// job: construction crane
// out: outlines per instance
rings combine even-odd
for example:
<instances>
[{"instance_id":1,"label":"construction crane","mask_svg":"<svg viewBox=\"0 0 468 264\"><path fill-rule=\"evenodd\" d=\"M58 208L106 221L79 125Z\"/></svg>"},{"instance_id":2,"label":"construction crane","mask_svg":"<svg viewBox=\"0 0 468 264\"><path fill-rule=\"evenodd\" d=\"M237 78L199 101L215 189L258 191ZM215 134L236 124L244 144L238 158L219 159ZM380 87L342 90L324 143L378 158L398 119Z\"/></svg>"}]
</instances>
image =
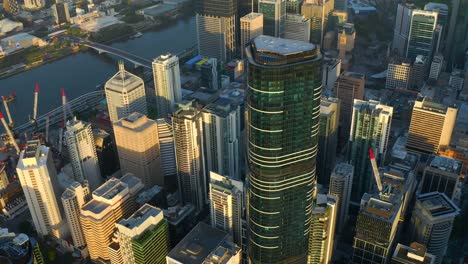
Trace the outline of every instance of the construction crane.
<instances>
[{"instance_id":1,"label":"construction crane","mask_svg":"<svg viewBox=\"0 0 468 264\"><path fill-rule=\"evenodd\" d=\"M380 175L376 161L374 153L372 149L373 148L369 148L369 155L373 171L374 177L376 181L379 192L379 194L382 194L383 190L382 181L381 183Z\"/></svg>"},{"instance_id":2,"label":"construction crane","mask_svg":"<svg viewBox=\"0 0 468 264\"><path fill-rule=\"evenodd\" d=\"M5 96L2 96L2 102L3 100L5 110L8 118L9 126L12 127L14 126L13 119L12 119L7 100Z\"/></svg>"},{"instance_id":3,"label":"construction crane","mask_svg":"<svg viewBox=\"0 0 468 264\"><path fill-rule=\"evenodd\" d=\"M19 156L20 150L20 149L17 143L16 142L14 137L2 113L0 111L0 119L8 136L11 143L14 147L16 151L16 152Z\"/></svg>"},{"instance_id":4,"label":"construction crane","mask_svg":"<svg viewBox=\"0 0 468 264\"><path fill-rule=\"evenodd\" d=\"M34 95L33 118L34 122L36 122L37 115L38 103L39 86L38 83L36 83Z\"/></svg>"}]
</instances>

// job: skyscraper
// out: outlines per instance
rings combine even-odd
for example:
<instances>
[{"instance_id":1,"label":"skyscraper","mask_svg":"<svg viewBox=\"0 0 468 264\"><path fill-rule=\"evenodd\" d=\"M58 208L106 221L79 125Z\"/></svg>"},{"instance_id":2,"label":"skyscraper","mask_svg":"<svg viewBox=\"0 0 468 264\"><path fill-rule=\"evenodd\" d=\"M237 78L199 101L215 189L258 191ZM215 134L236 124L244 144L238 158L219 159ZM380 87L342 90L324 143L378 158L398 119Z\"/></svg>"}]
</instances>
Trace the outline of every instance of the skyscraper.
<instances>
[{"instance_id":1,"label":"skyscraper","mask_svg":"<svg viewBox=\"0 0 468 264\"><path fill-rule=\"evenodd\" d=\"M448 37L450 41L453 35L453 41L449 42L449 47L447 50L449 63L446 65L457 65L459 68L464 62L464 56L466 52L466 48L468 45L468 15L467 17L468 9L468 0L453 1L453 13L451 16L454 18L450 22Z\"/></svg>"},{"instance_id":2,"label":"skyscraper","mask_svg":"<svg viewBox=\"0 0 468 264\"><path fill-rule=\"evenodd\" d=\"M62 238L63 232L63 222L57 199L59 191L58 181L55 167L53 159L48 147L41 145L39 141L28 141L27 146L20 154L20 157L16 168L18 175L36 231L41 236L50 235L57 238Z\"/></svg>"},{"instance_id":3,"label":"skyscraper","mask_svg":"<svg viewBox=\"0 0 468 264\"><path fill-rule=\"evenodd\" d=\"M378 101L363 101L355 99L354 101L352 121L349 142L349 162L354 168L354 174L352 188L351 201L355 202L359 202L364 193L370 191L373 181L371 165L368 151L371 147L376 155L378 163L381 164L385 158L393 113L393 107L380 104Z\"/></svg>"},{"instance_id":4,"label":"skyscraper","mask_svg":"<svg viewBox=\"0 0 468 264\"><path fill-rule=\"evenodd\" d=\"M201 87L203 87L212 90L216 90L220 89L220 83L221 77L219 73L218 75L218 72L220 68L218 63L218 59L214 58L209 58L208 61L202 64L200 69L201 73L200 83Z\"/></svg>"},{"instance_id":5,"label":"skyscraper","mask_svg":"<svg viewBox=\"0 0 468 264\"><path fill-rule=\"evenodd\" d=\"M203 56L215 58L227 62L235 56L236 52L236 27L237 9L238 5L237 0L224 0L220 1L212 0L196 0L195 2L197 33L198 53Z\"/></svg>"},{"instance_id":6,"label":"skyscraper","mask_svg":"<svg viewBox=\"0 0 468 264\"><path fill-rule=\"evenodd\" d=\"M180 109L173 113L172 122L174 137L177 166L177 173L179 190L181 194L183 204L190 203L194 205L198 214L204 208L207 201L207 182L205 173L204 162L203 147L202 114L198 109L192 106L192 101L184 105L180 104Z\"/></svg>"},{"instance_id":7,"label":"skyscraper","mask_svg":"<svg viewBox=\"0 0 468 264\"><path fill-rule=\"evenodd\" d=\"M177 56L169 53L161 55L155 59L152 64L154 81L156 92L157 113L159 117L168 117L171 113L175 111L175 103L182 101L181 86L179 64L179 60Z\"/></svg>"},{"instance_id":8,"label":"skyscraper","mask_svg":"<svg viewBox=\"0 0 468 264\"><path fill-rule=\"evenodd\" d=\"M177 172L175 153L174 139L172 129L172 125L170 119L161 119L163 118L155 120L158 126L158 134L160 150L161 158L161 163L162 171L165 177L165 182L171 178L176 178Z\"/></svg>"},{"instance_id":9,"label":"skyscraper","mask_svg":"<svg viewBox=\"0 0 468 264\"><path fill-rule=\"evenodd\" d=\"M101 185L102 181L99 165L92 128L90 124L78 120L75 118L67 122L66 127L65 135L64 135L68 150L70 161L75 179L77 181L81 183L87 179L91 192Z\"/></svg>"},{"instance_id":10,"label":"skyscraper","mask_svg":"<svg viewBox=\"0 0 468 264\"><path fill-rule=\"evenodd\" d=\"M444 58L441 54L437 54L435 55L434 56L431 65L429 73L429 79L438 80L439 76L442 71L443 66Z\"/></svg>"},{"instance_id":11,"label":"skyscraper","mask_svg":"<svg viewBox=\"0 0 468 264\"><path fill-rule=\"evenodd\" d=\"M330 97L321 97L320 114L319 141L317 159L317 179L318 183L327 186L330 181L330 175L335 165L336 154L337 148L339 116L340 108L340 103L339 99Z\"/></svg>"},{"instance_id":12,"label":"skyscraper","mask_svg":"<svg viewBox=\"0 0 468 264\"><path fill-rule=\"evenodd\" d=\"M336 232L339 233L344 229L348 216L348 211L351 193L351 189L353 178L354 169L352 165L345 163L338 163L335 167L331 175L329 187L329 194L336 197L337 217L336 228Z\"/></svg>"},{"instance_id":13,"label":"skyscraper","mask_svg":"<svg viewBox=\"0 0 468 264\"><path fill-rule=\"evenodd\" d=\"M55 19L55 23L59 25L70 22L70 17L68 3L64 2L56 2L52 7L53 14Z\"/></svg>"},{"instance_id":14,"label":"skyscraper","mask_svg":"<svg viewBox=\"0 0 468 264\"><path fill-rule=\"evenodd\" d=\"M462 178L463 164L461 161L452 158L436 155L432 155L428 160L427 166L423 169L423 175L420 186L420 193L437 192L444 193L448 197L453 200L455 200L455 196L457 192L457 185Z\"/></svg>"},{"instance_id":15,"label":"skyscraper","mask_svg":"<svg viewBox=\"0 0 468 264\"><path fill-rule=\"evenodd\" d=\"M285 19L284 32L283 37L287 39L309 42L310 40L310 32L311 24L310 19L305 19L302 15L298 14L287 14Z\"/></svg>"},{"instance_id":16,"label":"skyscraper","mask_svg":"<svg viewBox=\"0 0 468 264\"><path fill-rule=\"evenodd\" d=\"M246 49L246 55L248 59L248 76L247 115L248 164L249 174L247 175L249 184L247 195L249 203L247 207L249 238L248 254L251 263L305 263L307 258L309 230L316 178L315 171L319 124L322 73L321 56L318 46L308 43L271 37L262 35L254 39Z\"/></svg>"},{"instance_id":17,"label":"skyscraper","mask_svg":"<svg viewBox=\"0 0 468 264\"><path fill-rule=\"evenodd\" d=\"M445 194L434 192L420 195L417 197L416 202L411 220L411 229L412 241L420 243L426 246L428 252L436 257L435 264L439 264L441 263L446 252L453 224L454 219L459 213L459 209Z\"/></svg>"},{"instance_id":18,"label":"skyscraper","mask_svg":"<svg viewBox=\"0 0 468 264\"><path fill-rule=\"evenodd\" d=\"M65 190L61 197L63 207L66 218L73 241L73 245L77 248L83 249L86 245L86 243L81 224L80 219L80 213L82 206L90 200L91 196L89 186L86 180L81 184L78 182L73 182L70 187Z\"/></svg>"},{"instance_id":19,"label":"skyscraper","mask_svg":"<svg viewBox=\"0 0 468 264\"><path fill-rule=\"evenodd\" d=\"M126 117L121 119L113 124L116 144L119 155L121 169L123 174L127 173L131 173L142 180L143 184L147 187L151 187L156 184L160 186L164 186L164 176L161 170L161 158L158 134L158 126L156 122L139 113L133 113Z\"/></svg>"},{"instance_id":20,"label":"skyscraper","mask_svg":"<svg viewBox=\"0 0 468 264\"><path fill-rule=\"evenodd\" d=\"M240 44L241 52L241 57L244 58L245 56L245 48L248 43L254 38L258 36L263 34L263 27L264 23L263 19L263 14L252 12L240 18L240 28L241 46Z\"/></svg>"},{"instance_id":21,"label":"skyscraper","mask_svg":"<svg viewBox=\"0 0 468 264\"><path fill-rule=\"evenodd\" d=\"M400 3L397 7L396 20L395 18L394 34L393 38L392 49L396 51L398 56L405 56L407 48L409 34L411 22L412 13L415 8L415 5L410 3Z\"/></svg>"},{"instance_id":22,"label":"skyscraper","mask_svg":"<svg viewBox=\"0 0 468 264\"><path fill-rule=\"evenodd\" d=\"M325 30L328 22L328 18L334 8L334 0L307 0L303 2L301 10L301 14L307 19L311 19L311 30L310 41L317 44L321 45L325 34Z\"/></svg>"},{"instance_id":23,"label":"skyscraper","mask_svg":"<svg viewBox=\"0 0 468 264\"><path fill-rule=\"evenodd\" d=\"M96 150L97 155L102 178L103 177L110 176L116 171L119 166L116 147L115 148L114 142L110 134L105 131L106 130L100 129L94 129L93 132Z\"/></svg>"},{"instance_id":24,"label":"skyscraper","mask_svg":"<svg viewBox=\"0 0 468 264\"><path fill-rule=\"evenodd\" d=\"M409 82L408 89L410 89L416 91L420 91L423 86L425 80L426 80L428 65L428 57L422 56L423 55L418 55L414 61L411 67L410 77Z\"/></svg>"},{"instance_id":25,"label":"skyscraper","mask_svg":"<svg viewBox=\"0 0 468 264\"><path fill-rule=\"evenodd\" d=\"M18 12L19 10L18 1L16 0L4 0L3 3L3 7L4 11L10 14L13 14Z\"/></svg>"},{"instance_id":26,"label":"skyscraper","mask_svg":"<svg viewBox=\"0 0 468 264\"><path fill-rule=\"evenodd\" d=\"M124 65L122 61L119 64L119 72L106 82L105 88L107 104L111 122L115 122L122 118L126 117L132 113L137 112L146 115L147 113L147 108L145 92L144 81L137 76L132 74L124 69Z\"/></svg>"},{"instance_id":27,"label":"skyscraper","mask_svg":"<svg viewBox=\"0 0 468 264\"><path fill-rule=\"evenodd\" d=\"M205 157L206 165L206 171L212 171L229 177L235 179L240 179L240 163L241 149L240 142L241 138L240 123L240 119L241 111L238 103L226 98L220 98L206 106L202 111Z\"/></svg>"},{"instance_id":28,"label":"skyscraper","mask_svg":"<svg viewBox=\"0 0 468 264\"><path fill-rule=\"evenodd\" d=\"M390 90L399 89L406 90L409 85L411 69L411 62L406 60L401 60L400 58L396 58L389 63L388 66L387 76L386 81L385 88Z\"/></svg>"},{"instance_id":29,"label":"skyscraper","mask_svg":"<svg viewBox=\"0 0 468 264\"><path fill-rule=\"evenodd\" d=\"M225 231L231 235L234 241L238 246L242 246L242 217L244 205L244 190L243 181L231 179L228 177L222 176L214 172L210 172L210 181L209 188L211 223L212 227L218 228Z\"/></svg>"},{"instance_id":30,"label":"skyscraper","mask_svg":"<svg viewBox=\"0 0 468 264\"><path fill-rule=\"evenodd\" d=\"M453 107L447 107L439 103L432 102L425 98L418 98L414 104L409 130L407 143L406 145L409 149L427 153L437 153L440 147L449 145L456 119L457 113L457 109Z\"/></svg>"},{"instance_id":31,"label":"skyscraper","mask_svg":"<svg viewBox=\"0 0 468 264\"><path fill-rule=\"evenodd\" d=\"M417 55L422 55L428 57L432 57L433 48L435 41L435 31L437 23L437 17L438 13L436 12L418 10L414 10L411 14L411 21L409 34L408 41L408 45L406 53L406 57L414 61Z\"/></svg>"},{"instance_id":32,"label":"skyscraper","mask_svg":"<svg viewBox=\"0 0 468 264\"><path fill-rule=\"evenodd\" d=\"M263 24L263 34L274 37L283 37L285 24L286 14L286 0L258 0L258 12L262 14L264 19Z\"/></svg>"}]
</instances>

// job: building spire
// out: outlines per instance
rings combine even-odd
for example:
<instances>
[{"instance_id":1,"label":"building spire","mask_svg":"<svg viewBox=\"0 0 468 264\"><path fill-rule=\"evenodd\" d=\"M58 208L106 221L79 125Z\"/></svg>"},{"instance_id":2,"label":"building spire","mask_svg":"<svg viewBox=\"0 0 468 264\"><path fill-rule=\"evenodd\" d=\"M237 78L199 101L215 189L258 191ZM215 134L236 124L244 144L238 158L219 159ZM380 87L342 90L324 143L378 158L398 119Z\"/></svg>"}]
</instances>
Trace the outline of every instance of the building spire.
<instances>
[{"instance_id":1,"label":"building spire","mask_svg":"<svg viewBox=\"0 0 468 264\"><path fill-rule=\"evenodd\" d=\"M125 75L125 69L124 65L125 66L123 61L121 59L118 64L119 68L119 71L122 79L124 79Z\"/></svg>"}]
</instances>

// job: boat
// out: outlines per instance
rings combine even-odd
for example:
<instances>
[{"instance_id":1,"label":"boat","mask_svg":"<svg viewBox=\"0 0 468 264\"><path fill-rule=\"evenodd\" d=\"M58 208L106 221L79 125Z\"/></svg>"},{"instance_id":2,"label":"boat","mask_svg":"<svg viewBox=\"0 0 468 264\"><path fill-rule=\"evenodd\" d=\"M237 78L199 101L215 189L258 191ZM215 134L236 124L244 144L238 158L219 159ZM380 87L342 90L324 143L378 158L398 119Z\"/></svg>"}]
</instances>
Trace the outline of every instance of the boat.
<instances>
[{"instance_id":1,"label":"boat","mask_svg":"<svg viewBox=\"0 0 468 264\"><path fill-rule=\"evenodd\" d=\"M11 102L15 100L16 100L16 95L14 91L13 90L9 96L2 96L2 98L5 102L9 103L7 102Z\"/></svg>"},{"instance_id":2,"label":"boat","mask_svg":"<svg viewBox=\"0 0 468 264\"><path fill-rule=\"evenodd\" d=\"M137 32L137 33L131 36L130 38L133 39L141 37L143 34L141 32Z\"/></svg>"}]
</instances>

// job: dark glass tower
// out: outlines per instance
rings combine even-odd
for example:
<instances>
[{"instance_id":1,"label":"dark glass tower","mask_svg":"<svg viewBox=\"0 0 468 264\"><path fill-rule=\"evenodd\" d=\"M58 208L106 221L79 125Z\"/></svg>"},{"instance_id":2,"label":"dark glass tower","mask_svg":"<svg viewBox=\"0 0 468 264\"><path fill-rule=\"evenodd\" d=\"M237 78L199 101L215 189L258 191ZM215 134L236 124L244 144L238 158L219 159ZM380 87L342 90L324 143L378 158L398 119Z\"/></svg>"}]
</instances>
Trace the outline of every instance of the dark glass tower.
<instances>
[{"instance_id":1,"label":"dark glass tower","mask_svg":"<svg viewBox=\"0 0 468 264\"><path fill-rule=\"evenodd\" d=\"M321 55L319 50L314 44L266 36L262 35L254 39L246 49L248 64L247 119L248 139L248 204L247 208L249 237L248 250L250 263L306 263L311 213L316 182L315 172L320 110L320 101L322 89Z\"/></svg>"}]
</instances>

